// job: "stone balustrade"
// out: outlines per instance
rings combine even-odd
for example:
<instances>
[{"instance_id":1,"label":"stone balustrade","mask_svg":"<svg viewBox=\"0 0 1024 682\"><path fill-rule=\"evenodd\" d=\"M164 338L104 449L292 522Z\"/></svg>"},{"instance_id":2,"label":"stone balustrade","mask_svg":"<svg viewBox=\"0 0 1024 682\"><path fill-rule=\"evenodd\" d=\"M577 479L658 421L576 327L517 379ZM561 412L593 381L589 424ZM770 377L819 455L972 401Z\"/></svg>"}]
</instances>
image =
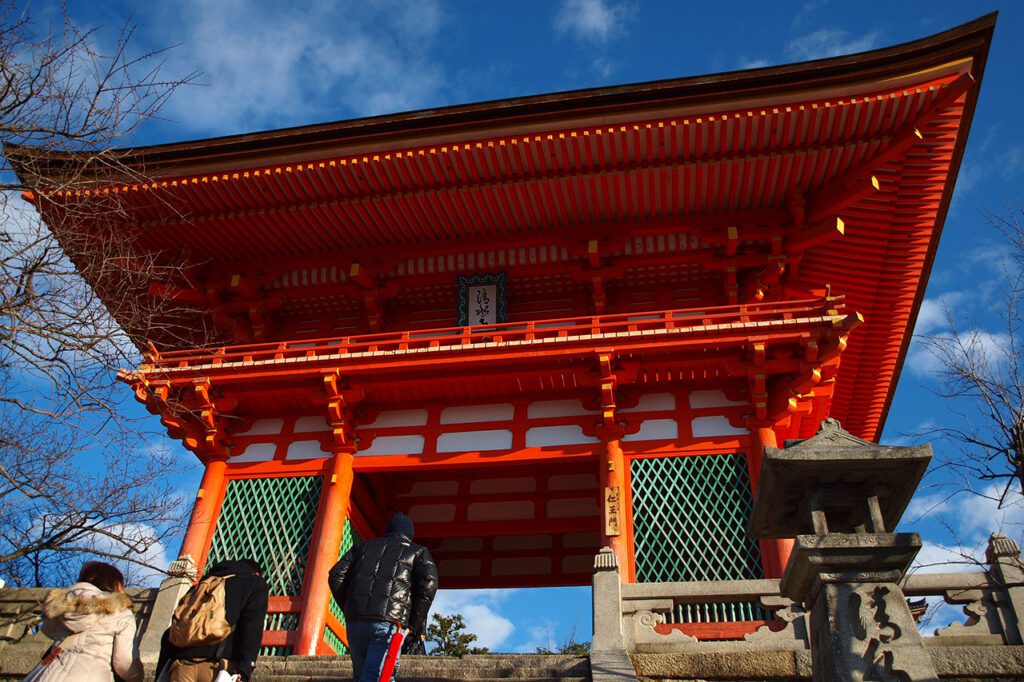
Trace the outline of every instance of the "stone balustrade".
<instances>
[{"instance_id":1,"label":"stone balustrade","mask_svg":"<svg viewBox=\"0 0 1024 682\"><path fill-rule=\"evenodd\" d=\"M778 651L803 651L809 649L807 615L802 604L780 595L779 579L763 580L622 584L613 554L603 550L595 562L594 591L594 651L624 650L634 654L657 653L696 653ZM1018 545L997 532L989 541L986 563L966 572L911 573L900 584L908 599L928 598L929 612L920 624L926 648L1022 646L1020 624L1024 616L1024 572ZM962 610L963 616L949 624L936 623L955 614L956 609ZM725 614L730 620L715 622L709 618ZM761 618L747 618L752 608ZM940 608L944 602L955 610Z\"/></svg>"}]
</instances>

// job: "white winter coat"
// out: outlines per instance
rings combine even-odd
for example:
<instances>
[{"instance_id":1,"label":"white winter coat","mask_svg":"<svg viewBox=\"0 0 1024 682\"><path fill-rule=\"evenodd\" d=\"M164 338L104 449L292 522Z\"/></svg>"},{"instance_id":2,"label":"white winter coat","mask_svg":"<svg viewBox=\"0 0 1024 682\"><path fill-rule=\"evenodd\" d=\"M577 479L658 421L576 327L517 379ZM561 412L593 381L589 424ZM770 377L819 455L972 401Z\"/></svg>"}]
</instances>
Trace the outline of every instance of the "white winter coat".
<instances>
[{"instance_id":1,"label":"white winter coat","mask_svg":"<svg viewBox=\"0 0 1024 682\"><path fill-rule=\"evenodd\" d=\"M122 593L106 593L89 583L82 582L65 589L52 589L44 600L43 613L45 620L42 630L63 650L48 666L38 666L24 679L37 682L113 682L115 672L126 682L140 682L144 671L134 643L136 625L130 598Z\"/></svg>"}]
</instances>

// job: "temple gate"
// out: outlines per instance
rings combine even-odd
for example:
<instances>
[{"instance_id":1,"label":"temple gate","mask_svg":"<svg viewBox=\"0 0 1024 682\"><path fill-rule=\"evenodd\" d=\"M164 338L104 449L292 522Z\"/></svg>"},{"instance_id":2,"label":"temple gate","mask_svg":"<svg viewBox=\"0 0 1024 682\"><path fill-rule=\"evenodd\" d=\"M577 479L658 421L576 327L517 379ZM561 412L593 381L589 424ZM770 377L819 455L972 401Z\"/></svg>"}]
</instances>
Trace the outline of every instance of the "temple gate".
<instances>
[{"instance_id":1,"label":"temple gate","mask_svg":"<svg viewBox=\"0 0 1024 682\"><path fill-rule=\"evenodd\" d=\"M266 566L273 596L264 644L273 653L318 654L344 651L344 619L326 590L326 571L354 541L381 533L391 512L408 512L437 561L445 588L589 585L595 553L610 546L628 581L726 580L780 576L793 542L751 539L745 531L765 447L810 436L829 414L862 438L877 439L887 412L959 166L987 50L987 25L971 24L921 41L855 56L753 71L548 95L131 150L127 155L151 180L97 184L94 191L47 196L43 213L116 195L127 209L110 220L137 236L139 248L185 268L171 279L150 282L137 296L173 302L178 329L195 330L189 342L155 329L143 365L122 375L137 397L206 467L181 552L200 564L249 555ZM737 638L769 618L753 602L678 614L676 627L701 638Z\"/></svg>"}]
</instances>

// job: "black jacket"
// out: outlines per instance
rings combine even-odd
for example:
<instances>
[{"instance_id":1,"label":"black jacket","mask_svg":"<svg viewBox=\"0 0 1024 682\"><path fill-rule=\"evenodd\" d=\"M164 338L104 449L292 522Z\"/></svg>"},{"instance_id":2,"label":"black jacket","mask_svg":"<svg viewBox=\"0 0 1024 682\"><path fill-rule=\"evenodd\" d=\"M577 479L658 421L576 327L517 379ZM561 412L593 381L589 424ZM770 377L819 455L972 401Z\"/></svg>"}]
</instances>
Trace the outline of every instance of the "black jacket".
<instances>
[{"instance_id":1,"label":"black jacket","mask_svg":"<svg viewBox=\"0 0 1024 682\"><path fill-rule=\"evenodd\" d=\"M254 572L248 564L238 561L223 561L211 567L207 574L213 576L235 576L228 579L225 585L225 616L233 631L223 643L204 647L178 648L169 641L169 629L162 637L160 656L156 670L158 675L166 663L175 659L218 659L218 649L222 647L219 657L229 660L229 670L241 674L245 681L250 677L260 650L268 605L269 589L266 580Z\"/></svg>"},{"instance_id":2,"label":"black jacket","mask_svg":"<svg viewBox=\"0 0 1024 682\"><path fill-rule=\"evenodd\" d=\"M413 542L410 537L400 532L391 532L383 537L373 539L355 546L342 557L329 573L329 585L335 600L340 604L347 619L371 619L395 622L419 635L425 632L427 615L438 586L438 574L433 559L426 548Z\"/></svg>"}]
</instances>

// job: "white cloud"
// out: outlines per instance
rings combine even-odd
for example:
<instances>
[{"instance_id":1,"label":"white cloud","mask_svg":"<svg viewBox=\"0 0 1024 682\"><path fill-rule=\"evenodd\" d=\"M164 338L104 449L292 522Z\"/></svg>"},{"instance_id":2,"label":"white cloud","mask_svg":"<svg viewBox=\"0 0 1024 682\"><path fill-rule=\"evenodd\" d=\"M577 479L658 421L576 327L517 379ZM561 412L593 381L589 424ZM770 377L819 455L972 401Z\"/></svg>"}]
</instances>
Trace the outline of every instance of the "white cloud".
<instances>
[{"instance_id":1,"label":"white cloud","mask_svg":"<svg viewBox=\"0 0 1024 682\"><path fill-rule=\"evenodd\" d=\"M555 638L555 629L556 623L548 619L541 619L527 628L527 641L521 644L516 647L516 653L534 653L536 649L541 647L550 650L555 650L559 643Z\"/></svg>"},{"instance_id":2,"label":"white cloud","mask_svg":"<svg viewBox=\"0 0 1024 682\"><path fill-rule=\"evenodd\" d=\"M763 58L748 58L745 56L740 56L739 68L743 70L760 68L765 67L770 65L770 61Z\"/></svg>"},{"instance_id":3,"label":"white cloud","mask_svg":"<svg viewBox=\"0 0 1024 682\"><path fill-rule=\"evenodd\" d=\"M924 519L951 520L956 522L953 526L960 535L960 541L974 557L974 548L981 542L985 541L990 533L998 531L1011 535L1019 533L1024 527L1024 498L1011 486L1004 501L999 505L1006 483L993 482L973 493L945 494L918 494L913 498L904 515L904 519L910 527ZM953 550L952 546L934 545L934 556Z\"/></svg>"},{"instance_id":4,"label":"white cloud","mask_svg":"<svg viewBox=\"0 0 1024 682\"><path fill-rule=\"evenodd\" d=\"M983 552L979 555L974 547L968 549L945 545L927 540L922 540L922 547L914 561L911 569L911 573L930 573L967 572L979 569L979 562L983 557Z\"/></svg>"},{"instance_id":5,"label":"white cloud","mask_svg":"<svg viewBox=\"0 0 1024 682\"><path fill-rule=\"evenodd\" d=\"M515 630L515 625L508 619L498 613L496 609L511 597L515 590L485 589L474 589L470 590L439 590L433 604L432 611L449 615L457 613L463 616L466 626L466 631L477 635L477 640L474 645L495 650L511 636Z\"/></svg>"},{"instance_id":6,"label":"white cloud","mask_svg":"<svg viewBox=\"0 0 1024 682\"><path fill-rule=\"evenodd\" d=\"M851 37L848 32L841 29L829 28L822 28L794 39L786 46L786 53L788 57L801 61L818 59L835 56L863 52L874 48L878 45L879 36L878 32L872 32L859 37Z\"/></svg>"},{"instance_id":7,"label":"white cloud","mask_svg":"<svg viewBox=\"0 0 1024 682\"><path fill-rule=\"evenodd\" d=\"M966 161L962 162L958 172L951 202L951 212L954 212L963 202L966 196L972 192L981 182L987 174L987 168L974 163Z\"/></svg>"},{"instance_id":8,"label":"white cloud","mask_svg":"<svg viewBox=\"0 0 1024 682\"><path fill-rule=\"evenodd\" d=\"M802 25L820 8L826 4L827 0L807 0L794 17L793 22L793 27L797 28Z\"/></svg>"},{"instance_id":9,"label":"white cloud","mask_svg":"<svg viewBox=\"0 0 1024 682\"><path fill-rule=\"evenodd\" d=\"M936 334L931 334L927 343L918 338L913 339L907 355L906 365L914 373L920 376L935 374L943 369L943 362L939 353L948 353L952 356L959 355L965 352L956 347L953 335L949 331ZM960 330L961 342L968 353L982 360L983 364L993 368L1003 365L1011 355L1010 340L1006 334L989 332L977 329ZM948 351L942 350L935 346L946 346Z\"/></svg>"},{"instance_id":10,"label":"white cloud","mask_svg":"<svg viewBox=\"0 0 1024 682\"><path fill-rule=\"evenodd\" d=\"M598 43L604 43L624 32L627 15L626 5L605 0L563 0L555 18L555 28L561 33L568 33L580 40Z\"/></svg>"},{"instance_id":11,"label":"white cloud","mask_svg":"<svg viewBox=\"0 0 1024 682\"><path fill-rule=\"evenodd\" d=\"M914 330L915 335L927 334L945 327L947 323L947 310L951 308L953 304L948 295L944 297L932 298L926 298L921 305Z\"/></svg>"},{"instance_id":12,"label":"white cloud","mask_svg":"<svg viewBox=\"0 0 1024 682\"><path fill-rule=\"evenodd\" d=\"M174 15L156 20L180 27L182 47L169 53L169 70L177 74L201 67L204 86L187 87L176 93L162 113L194 129L215 133L249 132L256 129L308 123L312 120L390 113L439 103L445 77L429 53L444 20L436 0L394 1L357 5L322 1L307 3L299 12L287 4L233 0L211 3L190 0L173 8ZM161 26L149 26L155 41L169 39L160 35Z\"/></svg>"}]
</instances>

